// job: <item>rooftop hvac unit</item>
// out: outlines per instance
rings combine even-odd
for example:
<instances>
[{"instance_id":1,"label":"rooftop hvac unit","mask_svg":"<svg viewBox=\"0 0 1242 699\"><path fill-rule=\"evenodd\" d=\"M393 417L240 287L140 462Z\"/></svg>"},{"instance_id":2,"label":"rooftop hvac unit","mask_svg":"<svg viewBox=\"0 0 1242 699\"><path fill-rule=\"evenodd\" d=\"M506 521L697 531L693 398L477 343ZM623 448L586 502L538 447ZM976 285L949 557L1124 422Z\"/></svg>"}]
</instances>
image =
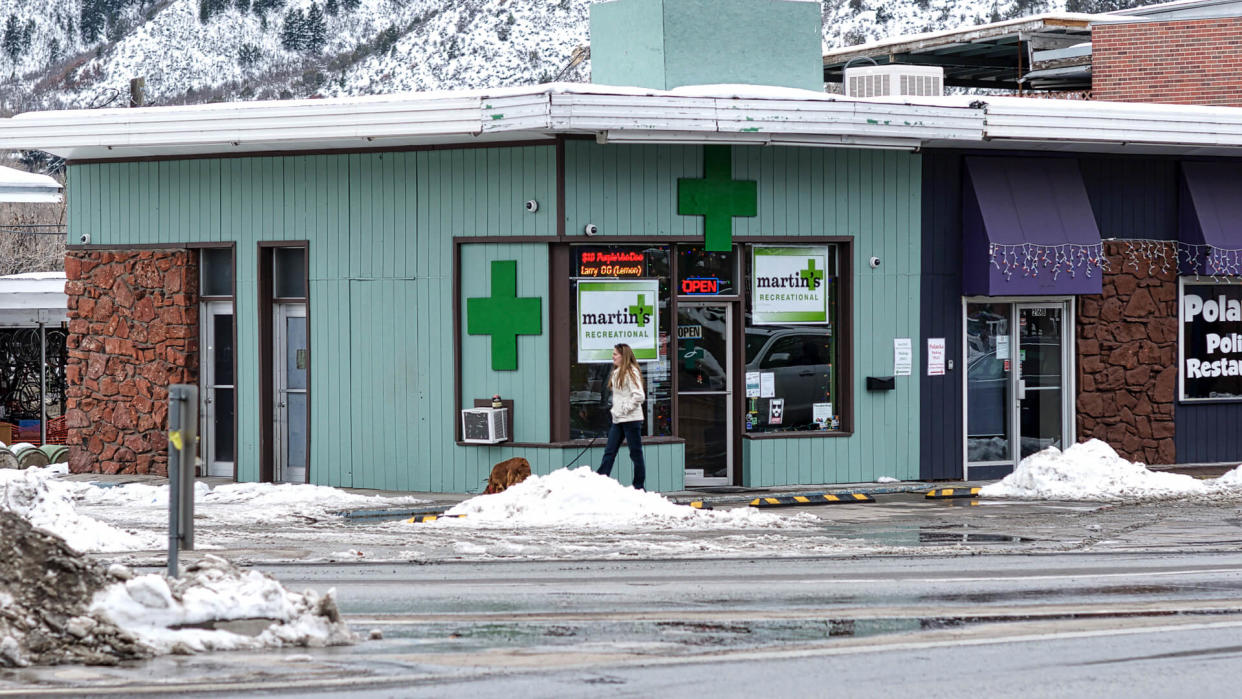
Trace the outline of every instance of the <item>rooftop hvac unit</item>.
<instances>
[{"instance_id":1,"label":"rooftop hvac unit","mask_svg":"<svg viewBox=\"0 0 1242 699\"><path fill-rule=\"evenodd\" d=\"M506 441L510 438L507 433L506 418L507 408L475 408L462 410L462 425L463 443L494 444Z\"/></svg>"},{"instance_id":2,"label":"rooftop hvac unit","mask_svg":"<svg viewBox=\"0 0 1242 699\"><path fill-rule=\"evenodd\" d=\"M938 66L919 66L899 64L892 65L848 67L844 71L844 94L850 97L933 96L942 96L944 80L943 68Z\"/></svg>"}]
</instances>

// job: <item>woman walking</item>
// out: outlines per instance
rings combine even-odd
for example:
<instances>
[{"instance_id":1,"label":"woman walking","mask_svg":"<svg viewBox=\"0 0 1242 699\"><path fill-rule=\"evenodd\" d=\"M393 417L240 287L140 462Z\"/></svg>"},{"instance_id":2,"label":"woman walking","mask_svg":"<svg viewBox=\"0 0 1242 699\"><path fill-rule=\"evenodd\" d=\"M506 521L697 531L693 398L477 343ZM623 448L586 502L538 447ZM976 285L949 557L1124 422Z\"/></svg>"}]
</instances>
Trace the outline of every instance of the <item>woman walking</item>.
<instances>
[{"instance_id":1,"label":"woman walking","mask_svg":"<svg viewBox=\"0 0 1242 699\"><path fill-rule=\"evenodd\" d=\"M609 430L606 447L598 473L609 477L615 459L623 439L628 444L630 457L634 467L633 487L642 490L645 482L645 465L641 442L641 432L643 417L642 406L645 400L641 372L631 347L627 344L622 343L614 346L612 355L613 369L608 380L613 396L611 411L612 423Z\"/></svg>"}]
</instances>

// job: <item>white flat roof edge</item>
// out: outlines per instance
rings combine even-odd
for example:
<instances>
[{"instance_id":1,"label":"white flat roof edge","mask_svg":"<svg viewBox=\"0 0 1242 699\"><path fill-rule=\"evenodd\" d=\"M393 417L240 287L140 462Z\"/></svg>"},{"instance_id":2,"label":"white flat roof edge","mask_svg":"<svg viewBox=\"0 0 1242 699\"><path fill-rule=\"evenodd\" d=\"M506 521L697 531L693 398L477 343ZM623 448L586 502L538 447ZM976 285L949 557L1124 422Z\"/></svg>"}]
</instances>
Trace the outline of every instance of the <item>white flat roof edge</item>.
<instances>
[{"instance_id":1,"label":"white flat roof edge","mask_svg":"<svg viewBox=\"0 0 1242 699\"><path fill-rule=\"evenodd\" d=\"M202 106L28 113L0 121L0 148L38 149L82 159L127 159L165 156L259 154L265 151L342 150L413 146L425 143L448 146L474 144L497 139L531 140L565 134L603 134L629 131L668 131L671 139L687 143L719 141L719 134L737 133L739 121L756 121L771 134L797 133L826 137L857 135L862 131L932 142L955 141L964 146L998 137L1013 138L1014 126L1006 125L1003 135L989 133L989 120L1003 115L1020 115L1033 140L1060 141L1044 135L1053 125L1064 128L1111 119L1110 131L1119 134L1110 143L1134 142L1125 132L1127 122L1141 127L1144 142L1193 147L1204 143L1202 136L1187 138L1188 125L1221 132L1217 142L1226 147L1242 146L1242 108L976 96L859 99L789 88L737 85L696 86L667 91L593 85L552 84L492 91L475 91ZM402 111L428 118L415 122L402 120ZM196 123L192 134L175 129L188 121ZM355 120L370 114L376 117L360 128ZM339 127L326 128L324 121L341 120Z\"/></svg>"}]
</instances>

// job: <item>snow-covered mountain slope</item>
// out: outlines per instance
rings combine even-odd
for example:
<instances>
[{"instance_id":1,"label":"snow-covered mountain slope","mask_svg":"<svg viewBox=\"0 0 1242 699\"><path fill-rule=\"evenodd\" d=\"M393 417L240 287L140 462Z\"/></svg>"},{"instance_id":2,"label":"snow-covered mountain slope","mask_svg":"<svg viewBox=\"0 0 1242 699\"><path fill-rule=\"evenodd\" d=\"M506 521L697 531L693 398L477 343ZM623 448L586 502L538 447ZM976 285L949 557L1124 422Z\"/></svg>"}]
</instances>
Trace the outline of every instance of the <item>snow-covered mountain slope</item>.
<instances>
[{"instance_id":1,"label":"snow-covered mountain slope","mask_svg":"<svg viewBox=\"0 0 1242 699\"><path fill-rule=\"evenodd\" d=\"M368 94L402 91L531 84L554 79L589 80L589 60L565 71L589 42L588 8L593 0L0 0L0 114L43 108L86 108L125 103L130 78L144 76L148 103L171 104L223 100ZM1140 0L823 0L825 49L909 33L937 30L1050 11L1104 11L1147 2Z\"/></svg>"}]
</instances>

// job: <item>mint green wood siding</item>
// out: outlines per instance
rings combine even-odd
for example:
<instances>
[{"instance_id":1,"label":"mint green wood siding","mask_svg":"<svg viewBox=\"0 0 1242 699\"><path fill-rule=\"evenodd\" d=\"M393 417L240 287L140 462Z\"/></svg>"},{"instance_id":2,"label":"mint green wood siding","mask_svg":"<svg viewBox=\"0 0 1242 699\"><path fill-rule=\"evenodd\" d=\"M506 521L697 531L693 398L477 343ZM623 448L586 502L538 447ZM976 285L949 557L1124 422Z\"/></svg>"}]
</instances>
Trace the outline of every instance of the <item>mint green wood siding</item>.
<instances>
[{"instance_id":1,"label":"mint green wood siding","mask_svg":"<svg viewBox=\"0 0 1242 699\"><path fill-rule=\"evenodd\" d=\"M309 240L311 360L311 481L324 485L450 491L476 490L500 449L455 446L452 301L452 238L468 236L555 236L556 160L553 146L517 148L420 151L403 153L267 157L70 165L69 242L88 232L94 245L164 244L169 247L228 240L236 243L238 363L238 478L244 482L258 480L258 244L263 241ZM520 346L520 380L499 390L523 397L522 431L546 440L548 404L548 363L545 336L541 347ZM548 469L561 459L560 450L510 450ZM533 267L543 265L535 280L546 288L546 246L537 253L523 250ZM539 213L526 213L522 204L530 198L541 202ZM522 262L520 286L529 283ZM478 388L491 383L480 374Z\"/></svg>"},{"instance_id":2,"label":"mint green wood siding","mask_svg":"<svg viewBox=\"0 0 1242 699\"><path fill-rule=\"evenodd\" d=\"M734 178L758 180L759 197L758 217L734 219L734 236L848 236L853 238L853 389L854 435L842 438L793 438L743 441L743 480L753 486L869 481L884 475L908 480L918 478L919 448L919 376L897 377L896 391L876 393L865 392L866 375L892 376L893 338L913 338L915 371L925 371L919 342L920 222L920 156L906 152L813 148L734 146ZM603 236L702 236L702 218L676 215L676 179L703 177L702 150L697 146L602 146L585 140L566 143L566 230L576 237L588 222L598 225ZM872 255L883 260L875 271L866 262Z\"/></svg>"}]
</instances>

